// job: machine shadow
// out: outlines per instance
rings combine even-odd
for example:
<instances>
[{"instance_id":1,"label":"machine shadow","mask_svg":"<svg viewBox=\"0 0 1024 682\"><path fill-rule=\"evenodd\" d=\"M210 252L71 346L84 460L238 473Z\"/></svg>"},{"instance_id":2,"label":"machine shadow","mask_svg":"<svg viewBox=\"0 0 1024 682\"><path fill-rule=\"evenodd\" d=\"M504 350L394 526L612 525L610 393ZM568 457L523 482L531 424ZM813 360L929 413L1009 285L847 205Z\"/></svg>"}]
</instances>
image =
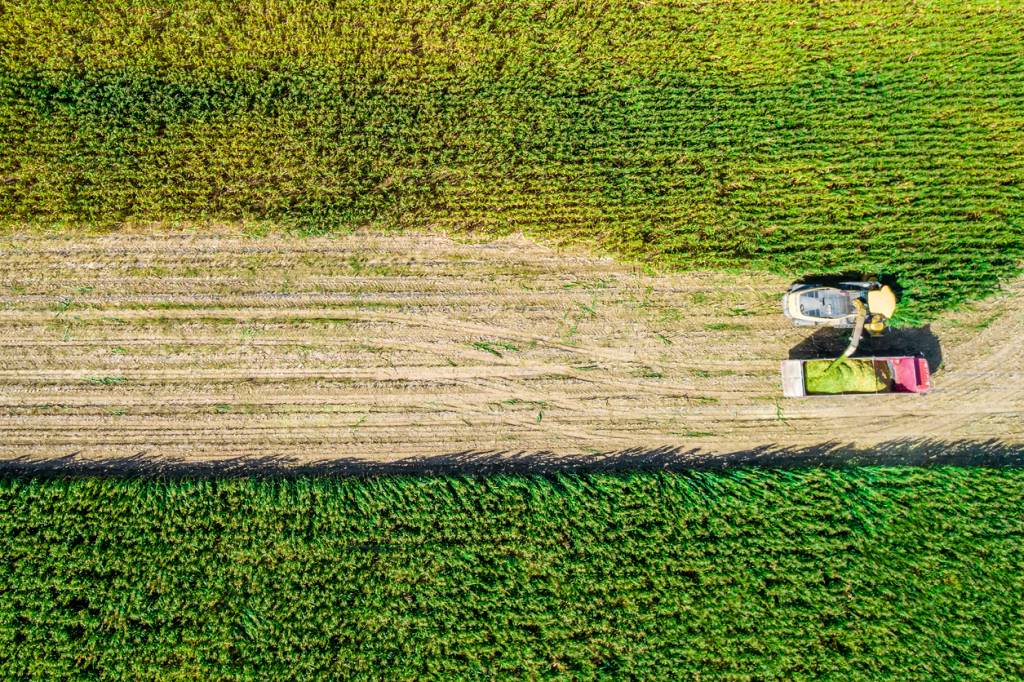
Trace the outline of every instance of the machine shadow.
<instances>
[{"instance_id":1,"label":"machine shadow","mask_svg":"<svg viewBox=\"0 0 1024 682\"><path fill-rule=\"evenodd\" d=\"M736 467L785 469L817 467L836 468L859 466L927 466L1024 467L1024 446L1009 444L994 439L981 441L972 440L902 439L869 447L833 442L801 447L785 447L772 444L725 453L711 453L695 447L675 446L630 449L595 454L561 455L549 452L469 451L380 461L350 457L305 461L282 457L259 457L196 461L166 458L142 452L133 457L101 460L82 458L75 454L49 459L28 459L0 460L0 476L42 478L95 477L179 479L235 478L239 477L286 478L305 476L361 477L388 476L441 476L543 475L704 470L723 470Z\"/></svg>"},{"instance_id":2,"label":"machine shadow","mask_svg":"<svg viewBox=\"0 0 1024 682\"><path fill-rule=\"evenodd\" d=\"M917 328L890 328L877 337L864 336L854 357L900 355L921 356L925 358L932 373L939 369L942 363L941 343L929 325ZM822 327L790 349L788 358L801 360L825 358L835 358L845 350L850 337L850 330Z\"/></svg>"}]
</instances>

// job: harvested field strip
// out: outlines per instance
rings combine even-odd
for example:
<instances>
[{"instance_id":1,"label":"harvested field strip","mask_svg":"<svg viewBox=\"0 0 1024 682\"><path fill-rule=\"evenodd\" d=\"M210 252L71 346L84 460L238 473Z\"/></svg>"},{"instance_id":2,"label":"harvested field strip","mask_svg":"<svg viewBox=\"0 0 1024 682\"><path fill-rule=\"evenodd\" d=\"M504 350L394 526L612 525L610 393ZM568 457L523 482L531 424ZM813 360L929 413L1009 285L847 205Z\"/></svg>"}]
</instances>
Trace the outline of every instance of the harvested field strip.
<instances>
[{"instance_id":1,"label":"harvested field strip","mask_svg":"<svg viewBox=\"0 0 1024 682\"><path fill-rule=\"evenodd\" d=\"M740 273L654 274L612 262L544 248L520 238L484 244L462 244L430 235L295 238L270 235L255 243L224 227L208 226L205 235L164 235L161 231L67 239L25 235L0 239L0 257L14 265L0 274L0 453L5 458L77 455L95 458L148 455L195 459L265 454L296 462L346 457L380 460L474 450L578 453L667 445L732 450L769 444L796 445L836 441L869 444L908 436L1024 440L1021 344L1014 342L1024 325L1024 282L1016 282L1000 296L936 323L920 337L942 341L934 394L916 400L894 397L781 401L777 365L812 332L790 326L778 311L778 300L789 281L775 276ZM416 264L370 276L350 273L382 263ZM212 279L195 256L200 252L211 269L227 268L236 274ZM369 288L396 307L381 311L364 292ZM443 305L426 292L450 293ZM286 286L289 299L271 296Z\"/></svg>"}]
</instances>

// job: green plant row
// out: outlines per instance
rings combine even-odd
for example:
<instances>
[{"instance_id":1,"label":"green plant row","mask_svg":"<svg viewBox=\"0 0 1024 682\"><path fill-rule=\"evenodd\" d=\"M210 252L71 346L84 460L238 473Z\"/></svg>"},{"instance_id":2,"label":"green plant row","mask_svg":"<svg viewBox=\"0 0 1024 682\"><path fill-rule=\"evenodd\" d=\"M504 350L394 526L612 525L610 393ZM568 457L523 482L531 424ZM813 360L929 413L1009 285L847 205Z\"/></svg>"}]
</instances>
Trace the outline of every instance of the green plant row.
<instances>
[{"instance_id":1,"label":"green plant row","mask_svg":"<svg viewBox=\"0 0 1024 682\"><path fill-rule=\"evenodd\" d=\"M361 227L442 229L485 236L520 231L552 241L574 243L662 267L757 267L796 275L853 269L898 276L905 289L904 321L913 322L988 291L1016 272L1024 254L1024 60L1013 47L1024 27L1024 13L1002 4L938 2L926 12L889 3L649 3L636 7L590 7L575 3L304 3L276 0L260 5L198 2L172 6L24 2L0 15L0 225L115 226L131 220L268 220L314 234Z\"/></svg>"},{"instance_id":2,"label":"green plant row","mask_svg":"<svg viewBox=\"0 0 1024 682\"><path fill-rule=\"evenodd\" d=\"M171 481L98 479L1 481L0 495L0 675L6 678L249 679L617 678L670 679L1009 679L1024 675L1020 605L1024 595L1024 471L1020 470L867 468L844 470L741 470L707 473L480 478L411 478Z\"/></svg>"}]
</instances>

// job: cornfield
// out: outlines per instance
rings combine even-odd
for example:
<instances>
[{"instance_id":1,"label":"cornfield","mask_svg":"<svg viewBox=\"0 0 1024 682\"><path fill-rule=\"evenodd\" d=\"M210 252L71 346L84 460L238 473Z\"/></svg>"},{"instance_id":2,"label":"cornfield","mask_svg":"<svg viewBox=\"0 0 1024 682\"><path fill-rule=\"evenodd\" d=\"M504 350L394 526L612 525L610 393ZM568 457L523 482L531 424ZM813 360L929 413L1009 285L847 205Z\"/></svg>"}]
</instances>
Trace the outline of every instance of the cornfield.
<instances>
[{"instance_id":1,"label":"cornfield","mask_svg":"<svg viewBox=\"0 0 1024 682\"><path fill-rule=\"evenodd\" d=\"M6 678L257 679L610 678L677 679L1010 679L1024 675L1019 643L1024 635L1023 471L955 468L916 469L865 468L841 470L768 470L556 477L166 480L2 480L0 489L0 675Z\"/></svg>"},{"instance_id":2,"label":"cornfield","mask_svg":"<svg viewBox=\"0 0 1024 682\"><path fill-rule=\"evenodd\" d=\"M664 269L746 269L786 276L854 271L892 276L904 290L897 323L916 323L991 291L1018 272L1024 255L1024 3L1011 1L899 3L878 0L604 3L572 0L188 0L172 3L20 0L0 7L0 233L116 231L142 221L200 230L220 221L310 235L423 230L486 238L518 232ZM490 478L416 477L180 480L0 477L0 678L257 679L966 679L1023 678L1024 470L858 468ZM101 429L118 418L141 443L176 413L192 420L164 440L177 445L234 424L249 428L241 399L155 400L139 377L185 385L254 376L243 352L262 353L252 335L293 333L269 317L208 333L223 343L200 355L185 344L149 343L161 360L121 373L135 342L166 337L164 321L143 320L148 337L129 329L82 341L90 322L120 327L130 322L86 306L119 304L131 319L136 298L115 290L148 266L125 250L120 268L102 253L79 269L94 278L22 324L91 350L58 363L49 350L12 354L7 376L29 388L8 401L53 438L77 409L79 436L117 441ZM221 301L221 282L262 305L269 257L244 247L222 259L152 265L147 283L165 277L181 296L140 306L195 306L189 286ZM259 368L289 391L273 409L319 405L318 393L291 388L296 376L344 402L307 358L309 338L301 338L289 368ZM735 319L758 311L695 291L692 302L718 312L674 341L652 326L674 355L695 334L745 330ZM570 421L548 398L500 394L493 409L528 414L522 432ZM518 339L459 335L457 350L499 358L529 350ZM732 382L686 359L667 380L717 391ZM247 434L336 428L333 421L276 418L233 439L248 448ZM53 271L4 284L21 305L50 305L29 287L66 275ZM349 439L395 427L368 410L344 416ZM369 275L439 276L413 270L417 255L370 263ZM1008 392L1002 413L964 411L955 428L978 416L1017 429ZM694 423L713 395L672 389ZM665 378L660 368L633 367L623 386ZM44 403L31 391L42 366L57 400ZM357 351L393 367L389 350L359 340ZM570 300L581 320L594 315L595 296ZM349 257L340 279L356 281L366 263ZM961 386L981 396L972 373L991 370L967 364ZM33 432L13 424L19 447L36 447ZM716 438L683 420L679 438ZM248 280L212 269L249 263ZM772 428L790 427L777 403ZM562 341L578 333L574 309ZM103 370L81 374L82 357Z\"/></svg>"},{"instance_id":3,"label":"cornfield","mask_svg":"<svg viewBox=\"0 0 1024 682\"><path fill-rule=\"evenodd\" d=\"M6 226L30 223L50 230L85 224L111 229L128 221L264 220L306 232L422 228L486 236L518 231L558 243L573 243L661 267L754 267L788 275L853 270L894 275L905 288L902 321L915 322L997 287L1024 259L1023 63L1019 49L1024 10L1020 2L907 4L890 2L616 3L451 1L222 3L203 0L181 4L18 2L0 14L0 188L0 213Z\"/></svg>"}]
</instances>

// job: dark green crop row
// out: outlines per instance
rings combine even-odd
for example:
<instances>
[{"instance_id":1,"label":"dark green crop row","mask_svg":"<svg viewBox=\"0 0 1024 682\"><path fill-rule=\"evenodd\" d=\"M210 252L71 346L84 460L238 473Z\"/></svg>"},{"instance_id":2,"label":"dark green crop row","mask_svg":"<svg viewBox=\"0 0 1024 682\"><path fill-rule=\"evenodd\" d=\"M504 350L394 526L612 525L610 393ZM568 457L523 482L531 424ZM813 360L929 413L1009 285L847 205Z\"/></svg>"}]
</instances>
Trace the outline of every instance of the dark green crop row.
<instances>
[{"instance_id":1,"label":"dark green crop row","mask_svg":"<svg viewBox=\"0 0 1024 682\"><path fill-rule=\"evenodd\" d=\"M824 271L857 270L895 275L906 290L905 321L914 321L987 291L1015 273L1024 254L1024 59L1019 48L1024 16L1016 4L940 2L921 10L894 3L649 3L602 8L573 2L294 3L277 0L259 5L197 2L169 6L23 2L0 15L0 219L5 225L115 225L132 220L248 219L274 221L318 233L369 225L382 229L425 228L487 234L521 231L668 267L757 267L798 275Z\"/></svg>"},{"instance_id":2,"label":"dark green crop row","mask_svg":"<svg viewBox=\"0 0 1024 682\"><path fill-rule=\"evenodd\" d=\"M590 679L830 679L973 680L1018 679L1024 674L1022 603L1024 599L1024 470L867 468L863 469L462 479L420 478L181 481L126 480L0 481L0 675L6 679Z\"/></svg>"}]
</instances>

